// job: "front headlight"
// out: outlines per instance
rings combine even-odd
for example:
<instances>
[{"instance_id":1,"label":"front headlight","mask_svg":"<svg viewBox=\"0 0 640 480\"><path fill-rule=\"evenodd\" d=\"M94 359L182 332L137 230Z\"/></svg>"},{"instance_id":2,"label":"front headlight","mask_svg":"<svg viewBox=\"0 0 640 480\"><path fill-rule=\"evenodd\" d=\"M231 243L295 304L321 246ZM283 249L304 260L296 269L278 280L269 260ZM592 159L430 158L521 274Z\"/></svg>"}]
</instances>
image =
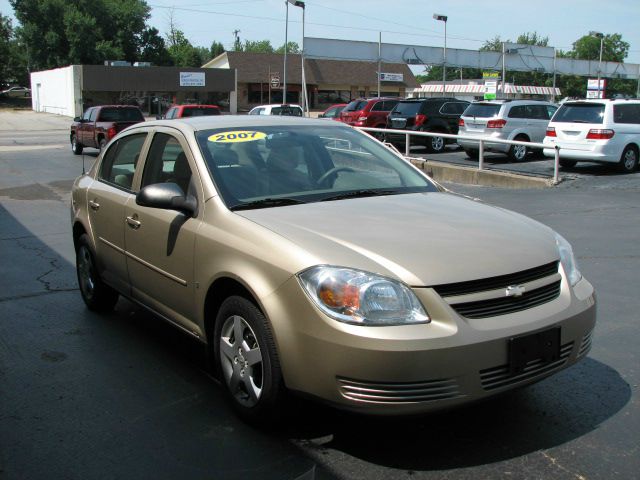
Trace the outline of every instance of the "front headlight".
<instances>
[{"instance_id":1,"label":"front headlight","mask_svg":"<svg viewBox=\"0 0 640 480\"><path fill-rule=\"evenodd\" d=\"M568 280L571 286L575 286L582 277L577 265L571 246L567 240L560 235L556 233L556 242L563 267Z\"/></svg>"},{"instance_id":2,"label":"front headlight","mask_svg":"<svg viewBox=\"0 0 640 480\"><path fill-rule=\"evenodd\" d=\"M409 287L397 281L368 272L340 267L324 266L316 266L299 273L298 278L304 289L317 306L329 317L345 323L369 326L383 326L428 323L430 319L422 305Z\"/></svg>"}]
</instances>

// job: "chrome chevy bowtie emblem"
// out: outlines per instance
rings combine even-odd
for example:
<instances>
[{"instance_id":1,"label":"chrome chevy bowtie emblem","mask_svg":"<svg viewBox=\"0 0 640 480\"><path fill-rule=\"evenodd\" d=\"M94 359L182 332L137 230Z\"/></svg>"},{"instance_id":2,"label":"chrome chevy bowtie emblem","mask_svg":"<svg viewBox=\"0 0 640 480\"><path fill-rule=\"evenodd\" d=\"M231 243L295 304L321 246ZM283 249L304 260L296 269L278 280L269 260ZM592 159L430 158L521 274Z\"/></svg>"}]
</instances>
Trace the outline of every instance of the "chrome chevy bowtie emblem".
<instances>
[{"instance_id":1,"label":"chrome chevy bowtie emblem","mask_svg":"<svg viewBox=\"0 0 640 480\"><path fill-rule=\"evenodd\" d=\"M505 293L506 297L518 297L523 295L525 291L525 287L521 285L513 285L507 287Z\"/></svg>"}]
</instances>

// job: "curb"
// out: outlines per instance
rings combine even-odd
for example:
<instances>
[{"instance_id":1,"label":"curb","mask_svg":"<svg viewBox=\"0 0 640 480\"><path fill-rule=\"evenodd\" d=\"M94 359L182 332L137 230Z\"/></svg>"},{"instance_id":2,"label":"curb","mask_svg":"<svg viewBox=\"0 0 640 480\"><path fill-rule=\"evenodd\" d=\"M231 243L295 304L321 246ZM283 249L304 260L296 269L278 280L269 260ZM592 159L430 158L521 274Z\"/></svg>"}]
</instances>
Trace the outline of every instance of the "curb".
<instances>
[{"instance_id":1,"label":"curb","mask_svg":"<svg viewBox=\"0 0 640 480\"><path fill-rule=\"evenodd\" d=\"M484 170L480 170L468 167L411 157L404 157L408 160L415 166L423 171L437 182L447 182L471 185L476 185L517 189L540 189L554 186L553 179L523 175L507 172Z\"/></svg>"}]
</instances>

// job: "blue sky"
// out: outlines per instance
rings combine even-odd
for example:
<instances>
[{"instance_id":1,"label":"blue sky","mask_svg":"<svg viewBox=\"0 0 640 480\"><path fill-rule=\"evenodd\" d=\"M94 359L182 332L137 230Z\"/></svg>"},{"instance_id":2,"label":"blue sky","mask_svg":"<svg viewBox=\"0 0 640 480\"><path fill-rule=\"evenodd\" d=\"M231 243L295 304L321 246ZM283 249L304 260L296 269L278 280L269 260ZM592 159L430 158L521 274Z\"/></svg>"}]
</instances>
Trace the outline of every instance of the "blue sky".
<instances>
[{"instance_id":1,"label":"blue sky","mask_svg":"<svg viewBox=\"0 0 640 480\"><path fill-rule=\"evenodd\" d=\"M485 40L498 35L504 40L515 40L519 34L534 31L543 36L548 36L550 45L567 51L573 42L591 30L607 33L620 33L631 46L627 62L640 63L640 0L541 0L533 1L511 0L474 1L470 0L306 0L306 36L353 40L378 41L378 32L382 31L382 42L418 45L442 46L443 40L443 24L432 19L433 12L448 15L447 41L448 47L478 49ZM167 31L171 11L175 22L194 45L209 46L213 40L220 41L229 49L233 43L233 30L240 29L240 39L258 40L267 39L276 47L284 43L285 31L285 0L147 0L152 9L151 23L163 33ZM289 40L301 43L302 33L300 8L289 7ZM0 11L6 15L13 15L8 0L0 0Z\"/></svg>"}]
</instances>

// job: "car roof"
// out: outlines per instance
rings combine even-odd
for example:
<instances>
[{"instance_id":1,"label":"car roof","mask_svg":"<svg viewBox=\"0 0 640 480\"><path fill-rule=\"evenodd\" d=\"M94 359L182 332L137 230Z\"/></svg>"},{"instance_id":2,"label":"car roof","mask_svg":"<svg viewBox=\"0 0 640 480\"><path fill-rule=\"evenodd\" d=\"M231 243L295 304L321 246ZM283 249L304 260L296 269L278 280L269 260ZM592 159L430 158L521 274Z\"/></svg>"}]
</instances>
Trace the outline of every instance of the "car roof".
<instances>
[{"instance_id":1,"label":"car roof","mask_svg":"<svg viewBox=\"0 0 640 480\"><path fill-rule=\"evenodd\" d=\"M222 116L204 116L165 120L156 120L142 123L129 128L137 128L158 126L163 125L163 126L178 127L185 130L196 131L225 128L233 129L238 128L276 126L293 126L298 125L331 127L332 128L352 128L338 122L327 123L326 120L300 117L282 116L272 116L224 115Z\"/></svg>"},{"instance_id":2,"label":"car roof","mask_svg":"<svg viewBox=\"0 0 640 480\"><path fill-rule=\"evenodd\" d=\"M277 107L296 107L301 108L301 106L297 104L266 104L264 105L259 105L252 108L252 110L256 108L263 108L272 107L270 108Z\"/></svg>"},{"instance_id":3,"label":"car roof","mask_svg":"<svg viewBox=\"0 0 640 480\"><path fill-rule=\"evenodd\" d=\"M172 108L176 107L189 108L210 108L219 109L219 107L215 105L209 105L191 104L186 104L182 105L172 105L171 109Z\"/></svg>"}]
</instances>

